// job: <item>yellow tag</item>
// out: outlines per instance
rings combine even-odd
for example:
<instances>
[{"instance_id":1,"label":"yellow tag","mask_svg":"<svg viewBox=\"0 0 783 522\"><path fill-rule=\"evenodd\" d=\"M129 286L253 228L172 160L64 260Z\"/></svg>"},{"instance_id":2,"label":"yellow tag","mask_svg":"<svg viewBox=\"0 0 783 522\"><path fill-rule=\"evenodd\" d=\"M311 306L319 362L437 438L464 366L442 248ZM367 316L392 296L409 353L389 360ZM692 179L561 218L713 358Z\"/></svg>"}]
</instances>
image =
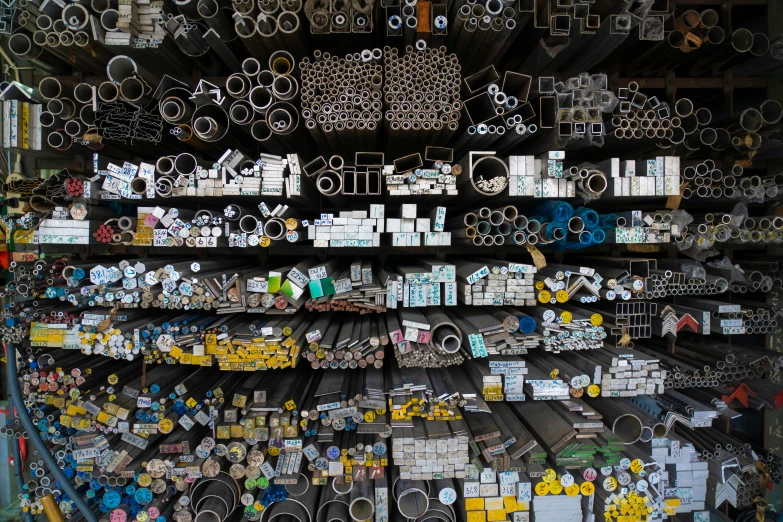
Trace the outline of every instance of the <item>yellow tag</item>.
<instances>
[{"instance_id":1,"label":"yellow tag","mask_svg":"<svg viewBox=\"0 0 783 522\"><path fill-rule=\"evenodd\" d=\"M366 411L364 416L365 422L370 423L374 422L376 416L374 412L370 410L369 410L367 411Z\"/></svg>"},{"instance_id":2,"label":"yellow tag","mask_svg":"<svg viewBox=\"0 0 783 522\"><path fill-rule=\"evenodd\" d=\"M174 429L174 424L171 419L163 418L158 423L158 428L161 433L166 434L170 433Z\"/></svg>"},{"instance_id":3,"label":"yellow tag","mask_svg":"<svg viewBox=\"0 0 783 522\"><path fill-rule=\"evenodd\" d=\"M615 477L611 476L608 476L603 482L603 489L609 492L614 491L617 487L618 483Z\"/></svg>"},{"instance_id":4,"label":"yellow tag","mask_svg":"<svg viewBox=\"0 0 783 522\"><path fill-rule=\"evenodd\" d=\"M109 384L114 385L116 385L118 382L118 376L114 374L113 374L109 376L107 380L108 380Z\"/></svg>"},{"instance_id":5,"label":"yellow tag","mask_svg":"<svg viewBox=\"0 0 783 522\"><path fill-rule=\"evenodd\" d=\"M507 513L505 509L499 509L495 510L487 510L487 522L498 522L505 521Z\"/></svg>"},{"instance_id":6,"label":"yellow tag","mask_svg":"<svg viewBox=\"0 0 783 522\"><path fill-rule=\"evenodd\" d=\"M296 405L294 401L292 400L290 400L285 403L285 408L289 411L290 411L296 408Z\"/></svg>"},{"instance_id":7,"label":"yellow tag","mask_svg":"<svg viewBox=\"0 0 783 522\"><path fill-rule=\"evenodd\" d=\"M555 495L559 495L563 490L563 488L559 481L553 481L553 482L549 484L549 490L551 494Z\"/></svg>"},{"instance_id":8,"label":"yellow tag","mask_svg":"<svg viewBox=\"0 0 783 522\"><path fill-rule=\"evenodd\" d=\"M294 230L297 228L298 224L297 220L294 218L288 218L285 222L286 229L289 230Z\"/></svg>"},{"instance_id":9,"label":"yellow tag","mask_svg":"<svg viewBox=\"0 0 783 522\"><path fill-rule=\"evenodd\" d=\"M681 500L678 498L672 498L670 499L666 499L665 502L667 506L673 507L677 507L681 505Z\"/></svg>"},{"instance_id":10,"label":"yellow tag","mask_svg":"<svg viewBox=\"0 0 783 522\"><path fill-rule=\"evenodd\" d=\"M465 498L465 507L466 511L480 510L484 510L484 498L478 497L474 498Z\"/></svg>"},{"instance_id":11,"label":"yellow tag","mask_svg":"<svg viewBox=\"0 0 783 522\"><path fill-rule=\"evenodd\" d=\"M535 288L540 291L541 289L542 291L545 287L545 282L542 280L540 280L535 283Z\"/></svg>"},{"instance_id":12,"label":"yellow tag","mask_svg":"<svg viewBox=\"0 0 783 522\"><path fill-rule=\"evenodd\" d=\"M196 407L195 406L199 403L196 400L191 397L186 401L186 405L191 409Z\"/></svg>"},{"instance_id":13,"label":"yellow tag","mask_svg":"<svg viewBox=\"0 0 783 522\"><path fill-rule=\"evenodd\" d=\"M488 512L490 510L503 509L504 505L502 497L485 497L485 508Z\"/></svg>"},{"instance_id":14,"label":"yellow tag","mask_svg":"<svg viewBox=\"0 0 783 522\"><path fill-rule=\"evenodd\" d=\"M261 236L259 239L259 246L263 247L267 247L271 244L271 240L272 239L267 236Z\"/></svg>"},{"instance_id":15,"label":"yellow tag","mask_svg":"<svg viewBox=\"0 0 783 522\"><path fill-rule=\"evenodd\" d=\"M599 396L600 394L600 388L598 385L592 384L588 386L587 391L589 397L595 398Z\"/></svg>"},{"instance_id":16,"label":"yellow tag","mask_svg":"<svg viewBox=\"0 0 783 522\"><path fill-rule=\"evenodd\" d=\"M540 496L544 496L548 494L549 492L549 486L545 481L544 483L543 481L536 484L535 489L536 494Z\"/></svg>"},{"instance_id":17,"label":"yellow tag","mask_svg":"<svg viewBox=\"0 0 783 522\"><path fill-rule=\"evenodd\" d=\"M632 461L630 465L630 469L633 473L637 474L641 472L644 468L644 464L641 459L636 459ZM630 498L630 493L629 496Z\"/></svg>"},{"instance_id":18,"label":"yellow tag","mask_svg":"<svg viewBox=\"0 0 783 522\"><path fill-rule=\"evenodd\" d=\"M505 511L508 513L512 513L519 510L516 499L516 497L512 496L503 496L503 500Z\"/></svg>"},{"instance_id":19,"label":"yellow tag","mask_svg":"<svg viewBox=\"0 0 783 522\"><path fill-rule=\"evenodd\" d=\"M140 486L143 487L148 487L152 482L152 478L149 474L145 473L141 473L143 474L140 474L137 481Z\"/></svg>"},{"instance_id":20,"label":"yellow tag","mask_svg":"<svg viewBox=\"0 0 783 522\"><path fill-rule=\"evenodd\" d=\"M600 314L596 313L591 315L590 321L593 326L600 326L603 322L603 318Z\"/></svg>"},{"instance_id":21,"label":"yellow tag","mask_svg":"<svg viewBox=\"0 0 783 522\"><path fill-rule=\"evenodd\" d=\"M564 290L558 290L555 295L556 301L559 303L564 303L568 301L569 299L568 293Z\"/></svg>"},{"instance_id":22,"label":"yellow tag","mask_svg":"<svg viewBox=\"0 0 783 522\"><path fill-rule=\"evenodd\" d=\"M551 295L549 291L545 290L543 290L539 293L538 298L539 302L540 302L544 304L549 303L551 299Z\"/></svg>"},{"instance_id":23,"label":"yellow tag","mask_svg":"<svg viewBox=\"0 0 783 522\"><path fill-rule=\"evenodd\" d=\"M173 346L170 351L169 355L176 359L178 359L182 356L183 352L183 350L177 346Z\"/></svg>"},{"instance_id":24,"label":"yellow tag","mask_svg":"<svg viewBox=\"0 0 783 522\"><path fill-rule=\"evenodd\" d=\"M575 483L574 483L564 489L567 496L572 497L576 496L580 491L580 487Z\"/></svg>"},{"instance_id":25,"label":"yellow tag","mask_svg":"<svg viewBox=\"0 0 783 522\"><path fill-rule=\"evenodd\" d=\"M562 324L568 324L572 322L572 314L567 311L563 311L560 316Z\"/></svg>"},{"instance_id":26,"label":"yellow tag","mask_svg":"<svg viewBox=\"0 0 783 522\"><path fill-rule=\"evenodd\" d=\"M552 370L549 375L553 379L557 378L557 377L559 374L559 370L556 368ZM546 478L543 480L547 480Z\"/></svg>"}]
</instances>

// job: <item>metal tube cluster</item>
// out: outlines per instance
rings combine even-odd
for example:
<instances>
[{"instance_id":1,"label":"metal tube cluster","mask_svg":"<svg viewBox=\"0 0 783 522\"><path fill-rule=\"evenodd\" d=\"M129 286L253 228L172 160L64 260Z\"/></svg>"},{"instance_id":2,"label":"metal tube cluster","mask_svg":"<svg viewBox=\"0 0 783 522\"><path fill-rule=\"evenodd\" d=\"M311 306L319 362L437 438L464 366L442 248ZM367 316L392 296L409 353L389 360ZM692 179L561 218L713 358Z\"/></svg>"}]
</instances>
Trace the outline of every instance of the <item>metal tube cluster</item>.
<instances>
[{"instance_id":1,"label":"metal tube cluster","mask_svg":"<svg viewBox=\"0 0 783 522\"><path fill-rule=\"evenodd\" d=\"M783 68L783 37L763 32L779 18L777 2L723 2L721 9L654 1L596 3L591 0L368 0L90 0L8 0L0 11L0 174L3 197L0 243L0 328L10 399L0 437L13 451L14 482L0 484L29 522L398 522L623 522L744 520L761 511L782 479L776 421L783 403L779 338L783 269L777 252L783 230L780 129L783 116L776 80Z\"/></svg>"}]
</instances>

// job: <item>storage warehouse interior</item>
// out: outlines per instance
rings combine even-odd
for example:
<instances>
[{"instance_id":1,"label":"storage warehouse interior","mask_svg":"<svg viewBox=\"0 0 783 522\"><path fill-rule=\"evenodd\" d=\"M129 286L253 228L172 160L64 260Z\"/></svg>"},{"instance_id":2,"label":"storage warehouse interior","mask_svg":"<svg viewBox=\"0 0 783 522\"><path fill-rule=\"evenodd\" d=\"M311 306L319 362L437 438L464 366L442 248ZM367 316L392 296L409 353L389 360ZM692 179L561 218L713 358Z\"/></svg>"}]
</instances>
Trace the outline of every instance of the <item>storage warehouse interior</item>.
<instances>
[{"instance_id":1,"label":"storage warehouse interior","mask_svg":"<svg viewBox=\"0 0 783 522\"><path fill-rule=\"evenodd\" d=\"M783 520L783 3L771 0L2 0L0 8L0 305L0 522L759 522Z\"/></svg>"}]
</instances>

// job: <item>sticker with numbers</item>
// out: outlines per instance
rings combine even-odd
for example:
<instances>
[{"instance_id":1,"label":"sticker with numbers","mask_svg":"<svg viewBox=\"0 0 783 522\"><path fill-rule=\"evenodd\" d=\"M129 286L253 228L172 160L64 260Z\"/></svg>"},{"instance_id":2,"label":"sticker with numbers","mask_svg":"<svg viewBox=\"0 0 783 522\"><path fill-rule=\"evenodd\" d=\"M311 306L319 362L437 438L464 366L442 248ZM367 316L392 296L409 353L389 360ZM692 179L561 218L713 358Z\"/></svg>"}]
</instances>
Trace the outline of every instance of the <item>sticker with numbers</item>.
<instances>
[{"instance_id":1,"label":"sticker with numbers","mask_svg":"<svg viewBox=\"0 0 783 522\"><path fill-rule=\"evenodd\" d=\"M463 496L467 498L475 497L479 497L479 488L480 484L477 482L465 482L463 489Z\"/></svg>"},{"instance_id":2,"label":"sticker with numbers","mask_svg":"<svg viewBox=\"0 0 783 522\"><path fill-rule=\"evenodd\" d=\"M581 493L585 496L589 496L592 495L595 491L595 487L593 483L591 482L585 482L581 484L580 489Z\"/></svg>"},{"instance_id":3,"label":"sticker with numbers","mask_svg":"<svg viewBox=\"0 0 783 522\"><path fill-rule=\"evenodd\" d=\"M457 497L456 491L452 488L446 487L439 491L439 500L442 504L447 505L451 505L456 501Z\"/></svg>"},{"instance_id":4,"label":"sticker with numbers","mask_svg":"<svg viewBox=\"0 0 783 522\"><path fill-rule=\"evenodd\" d=\"M536 494L540 496L544 496L548 494L549 492L549 486L545 481L544 483L543 481L536 484L535 489Z\"/></svg>"}]
</instances>

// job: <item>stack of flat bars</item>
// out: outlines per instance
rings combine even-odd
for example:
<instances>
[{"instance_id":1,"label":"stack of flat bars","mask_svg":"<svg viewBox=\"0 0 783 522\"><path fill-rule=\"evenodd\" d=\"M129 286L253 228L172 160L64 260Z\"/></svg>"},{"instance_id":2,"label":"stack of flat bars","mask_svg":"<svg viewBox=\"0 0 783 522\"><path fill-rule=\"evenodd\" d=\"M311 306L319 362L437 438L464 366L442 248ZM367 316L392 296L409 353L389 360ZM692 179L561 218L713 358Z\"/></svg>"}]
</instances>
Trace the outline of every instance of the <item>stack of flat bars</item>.
<instances>
[{"instance_id":1,"label":"stack of flat bars","mask_svg":"<svg viewBox=\"0 0 783 522\"><path fill-rule=\"evenodd\" d=\"M582 495L578 494L573 496L563 495L534 495L532 504L534 520L556 520L559 522L582 522L583 518L582 511Z\"/></svg>"},{"instance_id":2,"label":"stack of flat bars","mask_svg":"<svg viewBox=\"0 0 783 522\"><path fill-rule=\"evenodd\" d=\"M495 470L513 472L526 471L527 467L522 458L538 446L538 442L528 430L510 407L504 402L492 404L491 422L495 427L489 431L489 435L494 435L494 428L500 435L486 438L476 443L483 459L489 467ZM474 429L472 433L475 441L478 431Z\"/></svg>"},{"instance_id":3,"label":"stack of flat bars","mask_svg":"<svg viewBox=\"0 0 783 522\"><path fill-rule=\"evenodd\" d=\"M366 421L357 425L357 433L362 434L380 434L385 432L388 421L388 404L386 399L384 374L381 370L374 368L368 368L362 373L364 378L362 389L362 398L356 403L358 408L363 412ZM369 414L366 412L373 412Z\"/></svg>"},{"instance_id":4,"label":"stack of flat bars","mask_svg":"<svg viewBox=\"0 0 783 522\"><path fill-rule=\"evenodd\" d=\"M532 397L534 401L568 400L570 398L569 389L569 384L562 379L558 378L554 378L540 370L539 368L531 365L528 369L528 374L523 386L526 393Z\"/></svg>"},{"instance_id":5,"label":"stack of flat bars","mask_svg":"<svg viewBox=\"0 0 783 522\"><path fill-rule=\"evenodd\" d=\"M471 284L458 282L458 299L466 305L479 306L536 306L536 297L534 275L537 270L534 266L490 260L493 264L501 263L503 266L493 266L490 273L484 277Z\"/></svg>"},{"instance_id":6,"label":"stack of flat bars","mask_svg":"<svg viewBox=\"0 0 783 522\"><path fill-rule=\"evenodd\" d=\"M660 360L640 351L630 350L605 344L603 350L589 354L601 363L602 368L608 368L602 373L601 384L601 396L618 397L630 397L638 395L652 395L664 393L664 381L668 371L660 369Z\"/></svg>"},{"instance_id":7,"label":"stack of flat bars","mask_svg":"<svg viewBox=\"0 0 783 522\"><path fill-rule=\"evenodd\" d=\"M428 480L444 478L466 478L465 466L470 462L468 432L465 423L461 420L442 422L427 421L419 417L414 417L410 427L392 427L392 464L399 467L400 478L406 480Z\"/></svg>"}]
</instances>

